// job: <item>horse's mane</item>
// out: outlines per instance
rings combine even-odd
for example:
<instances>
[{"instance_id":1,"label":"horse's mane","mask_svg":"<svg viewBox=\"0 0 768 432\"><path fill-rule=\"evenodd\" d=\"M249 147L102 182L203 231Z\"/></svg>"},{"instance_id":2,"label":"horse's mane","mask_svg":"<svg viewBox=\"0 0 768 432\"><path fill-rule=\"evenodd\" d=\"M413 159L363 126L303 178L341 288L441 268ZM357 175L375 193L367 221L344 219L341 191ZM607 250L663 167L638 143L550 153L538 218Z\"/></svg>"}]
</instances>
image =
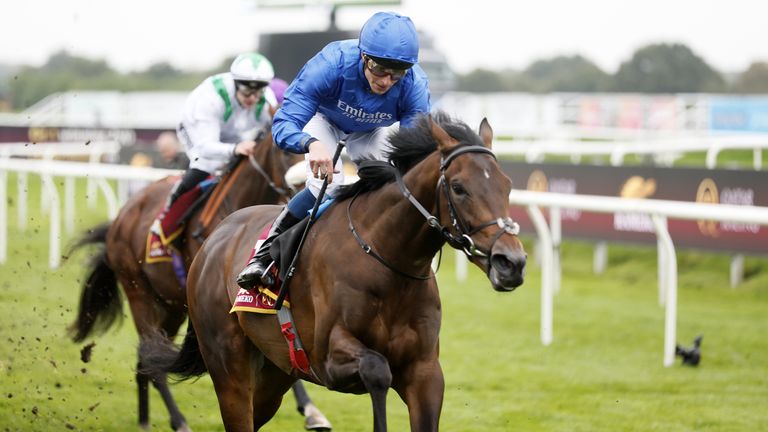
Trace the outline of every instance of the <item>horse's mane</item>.
<instances>
[{"instance_id":1,"label":"horse's mane","mask_svg":"<svg viewBox=\"0 0 768 432\"><path fill-rule=\"evenodd\" d=\"M387 159L402 175L437 149L437 144L432 135L430 123L430 115L420 115L413 127L400 129L389 137L390 150L386 152ZM337 191L336 200L340 201L358 194L376 190L395 180L394 172L389 168L372 165L358 171L359 180L349 185L341 186ZM452 118L444 112L439 111L431 115L431 120L435 122L462 145L483 145L479 136L463 122ZM364 164L360 161L358 165Z\"/></svg>"}]
</instances>

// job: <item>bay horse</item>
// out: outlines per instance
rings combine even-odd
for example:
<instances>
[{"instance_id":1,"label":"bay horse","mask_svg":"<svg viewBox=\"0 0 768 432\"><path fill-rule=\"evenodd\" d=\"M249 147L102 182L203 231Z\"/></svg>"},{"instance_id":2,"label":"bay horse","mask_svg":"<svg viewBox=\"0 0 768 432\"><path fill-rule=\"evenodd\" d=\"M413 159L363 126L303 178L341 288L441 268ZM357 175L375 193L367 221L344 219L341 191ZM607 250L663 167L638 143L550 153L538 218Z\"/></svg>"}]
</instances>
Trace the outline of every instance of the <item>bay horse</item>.
<instances>
[{"instance_id":1,"label":"bay horse","mask_svg":"<svg viewBox=\"0 0 768 432\"><path fill-rule=\"evenodd\" d=\"M150 381L159 391L168 410L173 430L188 430L185 419L176 404L168 386L165 374L148 375L142 371L141 345L151 336L159 333L172 340L187 316L185 292L170 262L146 263L145 258L147 238L150 226L164 205L176 179L171 177L153 182L129 199L121 209L115 220L91 230L72 249L88 244L100 244L101 248L90 264L88 276L83 284L78 314L70 329L74 342L81 342L94 332L103 333L122 316L122 304L118 281L126 294L140 342L136 378L138 389L139 425L145 429L149 427L149 400L148 385ZM203 241L226 215L236 210L250 205L281 202L290 198L290 186L283 177L291 166L303 160L303 156L283 152L274 145L271 133L267 133L259 140L252 158L236 157L211 194L207 207L194 209L188 218L180 251L186 271ZM305 426L324 429L329 427L328 421L312 404L306 413L304 409L311 402L303 387L297 385L295 389L300 411L307 417Z\"/></svg>"},{"instance_id":2,"label":"bay horse","mask_svg":"<svg viewBox=\"0 0 768 432\"><path fill-rule=\"evenodd\" d=\"M422 117L413 128L402 128L390 138L390 164L361 164L359 181L343 189L309 232L290 285L290 310L295 318L293 324L308 356L310 367L306 373L292 366L289 349L275 316L245 312L228 313L239 290L235 281L242 264L250 255L252 242L280 210L278 206L257 206L239 210L226 218L199 251L191 266L187 293L190 319L187 333L180 351L156 345L149 367L191 378L209 371L217 394L224 427L228 431L254 431L268 422L279 408L283 394L300 378L337 391L356 394L369 393L372 400L374 432L386 431L386 395L391 386L408 406L411 431L437 431L445 385L438 356L441 302L431 263L445 243L465 252L470 260L484 271L496 291L509 292L522 284L526 255L518 235L519 227L508 217L511 180L502 172L491 150L492 127L483 119L477 134L464 124L439 113Z\"/></svg>"}]
</instances>

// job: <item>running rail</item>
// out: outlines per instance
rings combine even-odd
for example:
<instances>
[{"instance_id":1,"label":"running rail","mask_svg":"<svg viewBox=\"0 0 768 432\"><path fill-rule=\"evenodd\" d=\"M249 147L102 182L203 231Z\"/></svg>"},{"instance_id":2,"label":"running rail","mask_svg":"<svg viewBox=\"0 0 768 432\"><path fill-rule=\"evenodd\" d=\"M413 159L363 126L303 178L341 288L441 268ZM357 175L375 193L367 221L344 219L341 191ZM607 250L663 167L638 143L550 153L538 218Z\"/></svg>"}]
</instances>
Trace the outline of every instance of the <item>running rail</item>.
<instances>
[{"instance_id":1,"label":"running rail","mask_svg":"<svg viewBox=\"0 0 768 432\"><path fill-rule=\"evenodd\" d=\"M95 197L97 187L103 194L108 206L108 214L111 220L116 216L119 209L119 201L108 180L155 180L180 173L183 171L121 165L78 162L0 158L0 265L7 260L8 210L7 202L8 172L16 172L19 191L18 198L20 229L25 227L27 199L27 174L40 175L42 182L41 194L47 204L41 208L50 213L49 248L49 268L58 268L61 258L61 199L53 177L64 177L64 212L65 226L69 232L74 228L75 206L75 178L87 178L94 187L94 192L88 195Z\"/></svg>"},{"instance_id":2,"label":"running rail","mask_svg":"<svg viewBox=\"0 0 768 432\"><path fill-rule=\"evenodd\" d=\"M567 208L599 213L614 213L621 212L647 214L652 220L657 238L657 246L659 257L659 295L665 310L663 365L667 368L674 363L676 339L677 301L677 261L675 248L667 227L667 219L731 221L739 223L768 225L768 207L712 204L646 199L632 199L613 197L513 190L508 197L512 205L525 206L542 244L541 309L541 326L540 335L543 346L550 345L553 340L553 294L558 290L560 276L559 255L560 221L553 220L549 225L540 208L550 208L550 216L558 217L560 209Z\"/></svg>"}]
</instances>

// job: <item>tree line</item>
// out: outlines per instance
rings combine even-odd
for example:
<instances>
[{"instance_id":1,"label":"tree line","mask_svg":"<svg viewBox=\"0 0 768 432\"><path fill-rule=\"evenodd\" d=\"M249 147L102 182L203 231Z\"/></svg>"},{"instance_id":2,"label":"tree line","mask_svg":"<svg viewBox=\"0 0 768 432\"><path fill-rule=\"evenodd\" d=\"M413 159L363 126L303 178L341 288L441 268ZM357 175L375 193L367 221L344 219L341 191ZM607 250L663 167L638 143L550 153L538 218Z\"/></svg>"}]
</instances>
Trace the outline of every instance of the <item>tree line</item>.
<instances>
[{"instance_id":1,"label":"tree line","mask_svg":"<svg viewBox=\"0 0 768 432\"><path fill-rule=\"evenodd\" d=\"M745 94L768 93L768 62L755 62L741 73L726 75L716 70L687 46L680 44L654 44L640 48L612 74L606 73L590 60L578 55L557 57L535 61L523 70L493 70L479 69L457 76L457 90L471 92L501 92L508 91L541 93L565 92L714 93L740 93ZM213 71L183 71L166 62L153 64L143 71L124 73L117 72L105 61L79 57L64 50L55 53L40 67L25 66L15 67L0 64L0 98L5 109L22 110L55 92L75 90L106 90L129 91L174 90L189 91L208 75L227 70L234 57L225 58Z\"/></svg>"},{"instance_id":2,"label":"tree line","mask_svg":"<svg viewBox=\"0 0 768 432\"><path fill-rule=\"evenodd\" d=\"M0 67L0 98L10 110L23 110L51 94L57 92L76 90L150 91L162 90L167 91L190 91L206 77L212 74L228 70L234 56L223 60L221 64L212 70L204 71L183 71L166 62L161 62L150 65L147 69L137 72L121 73L112 68L106 61L90 59L70 54L66 49L52 54L42 66Z\"/></svg>"},{"instance_id":3,"label":"tree line","mask_svg":"<svg viewBox=\"0 0 768 432\"><path fill-rule=\"evenodd\" d=\"M730 93L751 94L768 93L768 62L754 62L744 72L728 75L719 72L684 44L652 44L636 50L630 59L622 63L616 73L608 74L591 61L581 56L562 56L536 61L521 71L512 70L496 71L478 69L458 77L458 89L470 92L486 92L509 91L542 93L555 92L628 92L651 93Z\"/></svg>"}]
</instances>

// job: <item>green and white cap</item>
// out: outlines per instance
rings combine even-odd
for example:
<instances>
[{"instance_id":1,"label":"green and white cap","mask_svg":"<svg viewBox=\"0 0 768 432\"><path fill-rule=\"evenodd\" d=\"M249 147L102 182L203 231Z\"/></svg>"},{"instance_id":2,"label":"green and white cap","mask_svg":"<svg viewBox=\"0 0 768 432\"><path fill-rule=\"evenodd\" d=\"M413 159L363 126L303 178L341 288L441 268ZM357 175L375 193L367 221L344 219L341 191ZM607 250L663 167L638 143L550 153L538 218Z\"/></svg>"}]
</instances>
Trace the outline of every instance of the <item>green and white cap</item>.
<instances>
[{"instance_id":1,"label":"green and white cap","mask_svg":"<svg viewBox=\"0 0 768 432\"><path fill-rule=\"evenodd\" d=\"M256 81L264 83L269 83L274 77L274 70L270 61L262 55L257 53L244 53L237 56L230 67L230 71L235 81Z\"/></svg>"}]
</instances>

